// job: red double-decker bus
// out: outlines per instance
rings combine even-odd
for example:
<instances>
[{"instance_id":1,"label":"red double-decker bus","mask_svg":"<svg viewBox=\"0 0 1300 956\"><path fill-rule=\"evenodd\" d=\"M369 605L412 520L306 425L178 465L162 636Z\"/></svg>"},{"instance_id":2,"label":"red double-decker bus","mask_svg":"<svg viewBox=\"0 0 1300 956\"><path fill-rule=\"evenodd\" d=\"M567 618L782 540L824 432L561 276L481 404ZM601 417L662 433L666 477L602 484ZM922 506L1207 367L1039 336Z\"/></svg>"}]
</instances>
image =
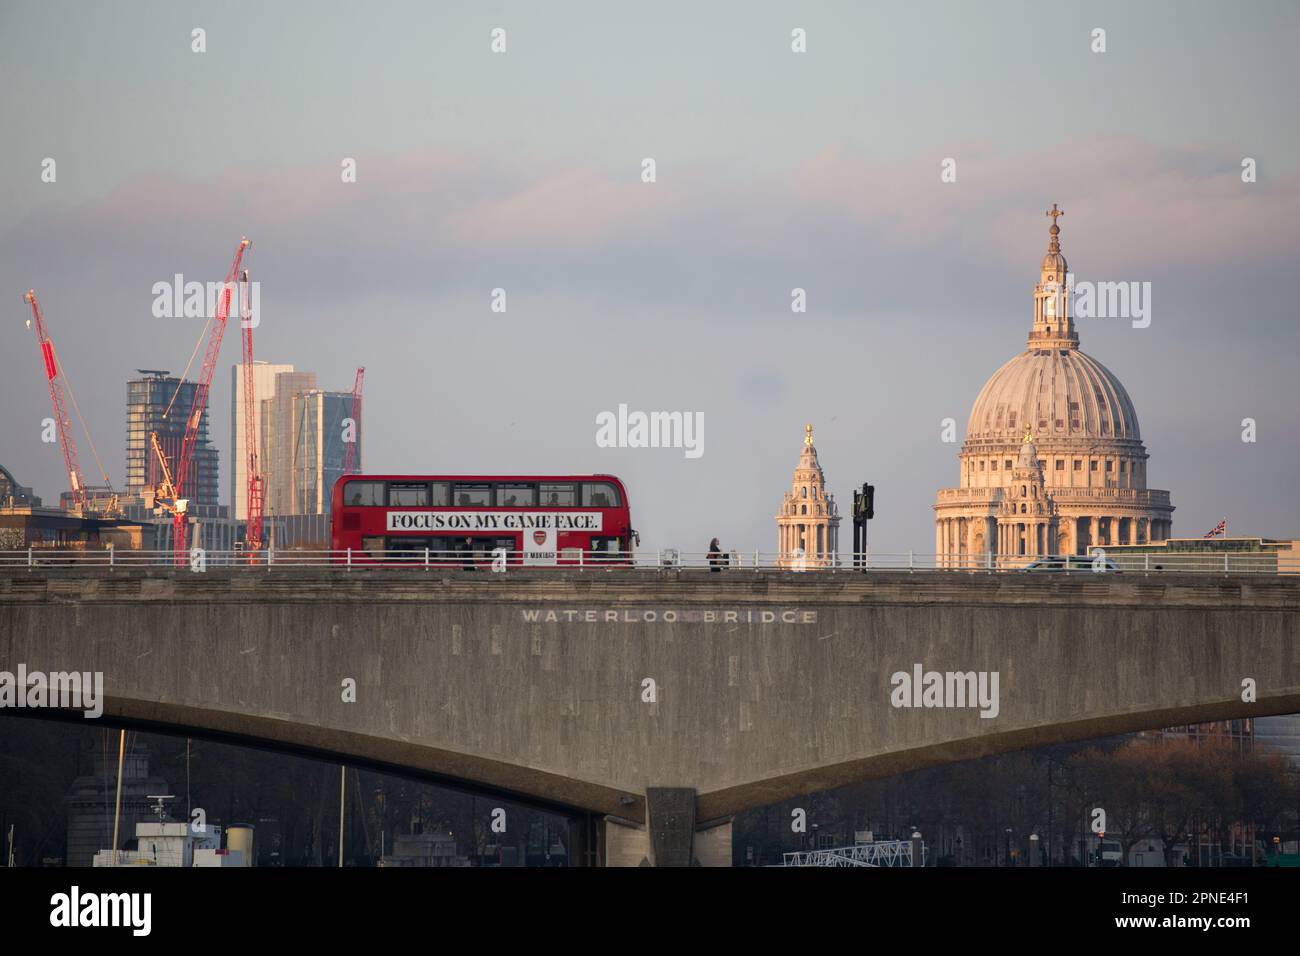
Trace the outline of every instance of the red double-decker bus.
<instances>
[{"instance_id":1,"label":"red double-decker bus","mask_svg":"<svg viewBox=\"0 0 1300 956\"><path fill-rule=\"evenodd\" d=\"M509 564L537 566L628 562L637 533L632 529L626 490L620 479L609 475L552 476L348 475L337 480L333 490L331 526L334 560L361 563L419 562L457 567L475 567L492 562L494 550L504 549Z\"/></svg>"}]
</instances>

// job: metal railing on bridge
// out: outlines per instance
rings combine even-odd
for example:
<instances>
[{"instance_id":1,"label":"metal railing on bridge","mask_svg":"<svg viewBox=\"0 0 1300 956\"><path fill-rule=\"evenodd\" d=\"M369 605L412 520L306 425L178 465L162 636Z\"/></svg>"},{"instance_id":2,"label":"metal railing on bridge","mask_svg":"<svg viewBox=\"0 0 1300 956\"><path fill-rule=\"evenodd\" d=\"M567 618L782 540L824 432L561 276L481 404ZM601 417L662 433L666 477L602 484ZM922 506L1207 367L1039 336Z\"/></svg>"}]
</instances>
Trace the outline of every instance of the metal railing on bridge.
<instances>
[{"instance_id":1,"label":"metal railing on bridge","mask_svg":"<svg viewBox=\"0 0 1300 956\"><path fill-rule=\"evenodd\" d=\"M914 865L924 866L928 855L928 848L923 843L920 864L913 864L913 841L884 841L808 851L784 853L782 865L788 867L910 867Z\"/></svg>"},{"instance_id":2,"label":"metal railing on bridge","mask_svg":"<svg viewBox=\"0 0 1300 956\"><path fill-rule=\"evenodd\" d=\"M814 574L834 574L887 571L962 573L1048 573L1080 575L1106 573L1300 574L1300 556L1287 552L1162 552L1102 552L1087 556L1058 556L1029 559L1024 556L985 554L954 556L912 552L900 553L840 554L821 558L765 551L709 553L667 549L624 552L565 549L543 559L535 553L501 549L440 551L428 549L384 550L213 550L193 549L179 567L196 571L318 568L347 573L374 569L483 570L504 572L552 567L595 571L720 572L772 571ZM0 551L0 569L104 568L117 570L177 567L172 551L32 547L24 550Z\"/></svg>"}]
</instances>

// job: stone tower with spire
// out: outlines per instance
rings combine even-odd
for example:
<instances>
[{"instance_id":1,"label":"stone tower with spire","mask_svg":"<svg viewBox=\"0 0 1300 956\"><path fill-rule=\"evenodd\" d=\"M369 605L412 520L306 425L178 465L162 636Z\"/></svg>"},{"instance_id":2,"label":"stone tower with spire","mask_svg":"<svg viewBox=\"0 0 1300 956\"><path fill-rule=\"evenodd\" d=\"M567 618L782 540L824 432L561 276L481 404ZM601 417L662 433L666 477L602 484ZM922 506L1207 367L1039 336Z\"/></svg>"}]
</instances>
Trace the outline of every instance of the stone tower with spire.
<instances>
[{"instance_id":1,"label":"stone tower with spire","mask_svg":"<svg viewBox=\"0 0 1300 956\"><path fill-rule=\"evenodd\" d=\"M786 492L776 520L778 532L778 564L782 567L829 567L833 565L838 548L838 529L840 518L833 496L826 493L824 476L813 440L813 426L808 423L798 465L793 474L791 490Z\"/></svg>"},{"instance_id":2,"label":"stone tower with spire","mask_svg":"<svg viewBox=\"0 0 1300 956\"><path fill-rule=\"evenodd\" d=\"M1005 556L1003 563L1015 566L1036 558L1058 554L1058 531L1055 505L1047 491L1031 428L1026 426L1022 444L999 510L996 529L998 554Z\"/></svg>"}]
</instances>

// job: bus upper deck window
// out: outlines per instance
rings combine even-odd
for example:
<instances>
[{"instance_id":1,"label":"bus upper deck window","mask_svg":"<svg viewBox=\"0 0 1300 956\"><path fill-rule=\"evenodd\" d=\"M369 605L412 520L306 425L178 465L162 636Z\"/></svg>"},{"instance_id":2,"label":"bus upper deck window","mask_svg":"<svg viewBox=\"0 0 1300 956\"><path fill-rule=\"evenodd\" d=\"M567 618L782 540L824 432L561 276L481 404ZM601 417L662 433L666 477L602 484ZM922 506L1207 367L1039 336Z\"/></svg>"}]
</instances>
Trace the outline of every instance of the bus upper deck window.
<instances>
[{"instance_id":1,"label":"bus upper deck window","mask_svg":"<svg viewBox=\"0 0 1300 956\"><path fill-rule=\"evenodd\" d=\"M539 487L540 493L540 505L547 507L573 507L577 505L577 498L574 485L567 483L541 483Z\"/></svg>"},{"instance_id":2,"label":"bus upper deck window","mask_svg":"<svg viewBox=\"0 0 1300 956\"><path fill-rule=\"evenodd\" d=\"M405 483L391 482L388 487L388 506L407 507L426 507L429 503L429 485L422 483Z\"/></svg>"},{"instance_id":3,"label":"bus upper deck window","mask_svg":"<svg viewBox=\"0 0 1300 956\"><path fill-rule=\"evenodd\" d=\"M500 507L532 507L536 505L536 487L529 484L498 484L495 489L496 499L496 505Z\"/></svg>"},{"instance_id":4,"label":"bus upper deck window","mask_svg":"<svg viewBox=\"0 0 1300 956\"><path fill-rule=\"evenodd\" d=\"M613 484L604 482L591 482L582 484L583 492L583 507L599 507L604 508L619 507L621 503L617 489Z\"/></svg>"},{"instance_id":5,"label":"bus upper deck window","mask_svg":"<svg viewBox=\"0 0 1300 956\"><path fill-rule=\"evenodd\" d=\"M344 505L349 507L354 506L383 506L385 491L383 482L365 481L350 481L344 485Z\"/></svg>"},{"instance_id":6,"label":"bus upper deck window","mask_svg":"<svg viewBox=\"0 0 1300 956\"><path fill-rule=\"evenodd\" d=\"M433 482L431 487L432 489L432 496L430 502L431 506L436 507L446 507L451 504L450 491L450 484L447 482Z\"/></svg>"},{"instance_id":7,"label":"bus upper deck window","mask_svg":"<svg viewBox=\"0 0 1300 956\"><path fill-rule=\"evenodd\" d=\"M456 484L454 491L454 506L459 507L491 506L492 490L489 484Z\"/></svg>"}]
</instances>

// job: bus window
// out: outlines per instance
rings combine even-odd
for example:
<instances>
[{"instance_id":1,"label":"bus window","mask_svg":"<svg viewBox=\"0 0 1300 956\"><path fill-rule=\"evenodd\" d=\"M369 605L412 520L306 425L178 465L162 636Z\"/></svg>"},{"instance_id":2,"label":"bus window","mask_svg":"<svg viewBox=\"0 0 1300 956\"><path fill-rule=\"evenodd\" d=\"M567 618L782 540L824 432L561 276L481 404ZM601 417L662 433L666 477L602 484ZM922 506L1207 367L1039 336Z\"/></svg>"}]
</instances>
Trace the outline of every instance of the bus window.
<instances>
[{"instance_id":1,"label":"bus window","mask_svg":"<svg viewBox=\"0 0 1300 956\"><path fill-rule=\"evenodd\" d=\"M589 482L582 485L583 495L583 507L590 507L607 508L620 506L618 491L613 484L602 482Z\"/></svg>"},{"instance_id":2,"label":"bus window","mask_svg":"<svg viewBox=\"0 0 1300 956\"><path fill-rule=\"evenodd\" d=\"M429 485L422 483L405 483L391 482L388 487L388 506L405 507L427 507L429 503Z\"/></svg>"},{"instance_id":3,"label":"bus window","mask_svg":"<svg viewBox=\"0 0 1300 956\"><path fill-rule=\"evenodd\" d=\"M383 506L385 493L383 482L365 481L349 481L344 488L344 506Z\"/></svg>"},{"instance_id":4,"label":"bus window","mask_svg":"<svg viewBox=\"0 0 1300 956\"><path fill-rule=\"evenodd\" d=\"M454 503L456 507L491 506L491 486L487 484L456 484L454 494Z\"/></svg>"},{"instance_id":5,"label":"bus window","mask_svg":"<svg viewBox=\"0 0 1300 956\"><path fill-rule=\"evenodd\" d=\"M536 487L529 484L499 484L495 486L496 503L497 507L534 507L536 503Z\"/></svg>"},{"instance_id":6,"label":"bus window","mask_svg":"<svg viewBox=\"0 0 1300 956\"><path fill-rule=\"evenodd\" d=\"M540 505L546 507L573 507L577 505L577 498L574 484L568 483L540 483Z\"/></svg>"},{"instance_id":7,"label":"bus window","mask_svg":"<svg viewBox=\"0 0 1300 956\"><path fill-rule=\"evenodd\" d=\"M463 545L463 537L457 537L444 536L429 538L430 563L434 565L452 564L459 560L459 555Z\"/></svg>"},{"instance_id":8,"label":"bus window","mask_svg":"<svg viewBox=\"0 0 1300 956\"><path fill-rule=\"evenodd\" d=\"M386 539L386 551L389 552L388 556L399 560L423 560L425 549L430 547L431 539L423 537L395 537Z\"/></svg>"},{"instance_id":9,"label":"bus window","mask_svg":"<svg viewBox=\"0 0 1300 956\"><path fill-rule=\"evenodd\" d=\"M616 537L599 537L593 536L590 540L590 549L593 554L613 554L619 552L619 539Z\"/></svg>"},{"instance_id":10,"label":"bus window","mask_svg":"<svg viewBox=\"0 0 1300 956\"><path fill-rule=\"evenodd\" d=\"M493 551L500 548L506 552L508 561L516 546L514 537L467 536L450 540L454 543L454 550L447 556L451 559L442 563L457 563L466 568L474 567L476 563L489 561L494 558Z\"/></svg>"},{"instance_id":11,"label":"bus window","mask_svg":"<svg viewBox=\"0 0 1300 956\"><path fill-rule=\"evenodd\" d=\"M432 507L446 507L451 504L450 491L450 484L447 482L432 482L432 495L430 503Z\"/></svg>"}]
</instances>

